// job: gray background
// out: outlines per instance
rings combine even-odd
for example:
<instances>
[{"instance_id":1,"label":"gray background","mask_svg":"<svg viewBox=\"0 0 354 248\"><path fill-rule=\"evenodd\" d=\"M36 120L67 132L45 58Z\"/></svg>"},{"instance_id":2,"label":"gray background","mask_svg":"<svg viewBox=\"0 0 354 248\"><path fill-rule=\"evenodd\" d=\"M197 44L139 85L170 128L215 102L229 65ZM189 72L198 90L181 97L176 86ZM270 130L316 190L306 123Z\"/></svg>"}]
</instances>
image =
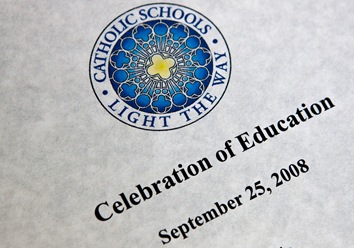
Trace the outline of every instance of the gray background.
<instances>
[{"instance_id":1,"label":"gray background","mask_svg":"<svg viewBox=\"0 0 354 248\"><path fill-rule=\"evenodd\" d=\"M269 179L272 173L303 157L310 166L310 171L273 190L273 194L259 198L191 232L186 240L173 240L167 247L354 247L353 229L354 223L353 204L353 111L354 1L170 1L185 5L204 14L220 28L230 47L233 65L229 87L223 99L211 113L192 125L175 131L163 132L142 131L128 126L116 120L103 109L92 92L88 72L89 57L96 39L105 26L121 13L150 1L16 1L2 0L0 4L1 55L0 116L0 195L0 247L163 247L157 232L164 228L171 229L210 209L215 201L224 202L240 193L247 197L244 188L260 179L274 188L274 180ZM121 192L132 193L136 184L147 185L169 174L180 162L186 166L203 157L213 158L216 151L224 147L224 141L260 125L266 126L292 114L303 102L309 105L328 96L332 99L336 107L244 153L235 142L236 157L143 203L104 223L97 220L92 213L96 205L104 201L113 202Z\"/></svg>"}]
</instances>

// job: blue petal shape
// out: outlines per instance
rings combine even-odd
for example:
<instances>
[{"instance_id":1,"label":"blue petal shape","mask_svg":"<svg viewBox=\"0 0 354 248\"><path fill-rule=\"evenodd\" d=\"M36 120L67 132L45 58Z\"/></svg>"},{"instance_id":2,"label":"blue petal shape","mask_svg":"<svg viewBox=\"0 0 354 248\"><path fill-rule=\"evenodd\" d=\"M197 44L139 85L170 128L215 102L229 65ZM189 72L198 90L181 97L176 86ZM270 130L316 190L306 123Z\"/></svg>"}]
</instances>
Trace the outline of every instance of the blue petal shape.
<instances>
[{"instance_id":1,"label":"blue petal shape","mask_svg":"<svg viewBox=\"0 0 354 248\"><path fill-rule=\"evenodd\" d=\"M138 26L137 31L137 32L134 37L137 39L141 39L146 42L149 40L149 36L152 32L152 30L150 28L142 26Z\"/></svg>"},{"instance_id":2,"label":"blue petal shape","mask_svg":"<svg viewBox=\"0 0 354 248\"><path fill-rule=\"evenodd\" d=\"M122 84L121 89L122 87L122 93L121 91L120 95L125 98L126 97L135 98L137 94L136 94L135 90L137 89L137 86L133 84L134 85Z\"/></svg>"},{"instance_id":3,"label":"blue petal shape","mask_svg":"<svg viewBox=\"0 0 354 248\"><path fill-rule=\"evenodd\" d=\"M170 33L172 33L172 36L173 40L177 41L181 38L186 38L187 36L187 32L185 31L183 26L181 25L180 25L175 28L171 28Z\"/></svg>"},{"instance_id":4,"label":"blue petal shape","mask_svg":"<svg viewBox=\"0 0 354 248\"><path fill-rule=\"evenodd\" d=\"M188 96L199 95L202 93L201 84L201 83L197 81L193 83L192 82L188 82L186 85L187 90L186 93Z\"/></svg>"},{"instance_id":5,"label":"blue petal shape","mask_svg":"<svg viewBox=\"0 0 354 248\"><path fill-rule=\"evenodd\" d=\"M209 53L205 52L201 49L199 49L195 52L197 53L192 57L192 60L199 63L199 65L203 65L207 64L207 60L209 59L210 55Z\"/></svg>"},{"instance_id":6,"label":"blue petal shape","mask_svg":"<svg viewBox=\"0 0 354 248\"><path fill-rule=\"evenodd\" d=\"M127 54L123 51L120 51L117 55L113 55L111 60L115 62L117 67L122 69L123 65L129 64L130 60L128 56L125 55Z\"/></svg>"},{"instance_id":7,"label":"blue petal shape","mask_svg":"<svg viewBox=\"0 0 354 248\"><path fill-rule=\"evenodd\" d=\"M157 108L159 110L157 111L161 113L165 112L168 107L171 106L171 102L170 101L165 99L165 96L161 95L160 95L157 100L155 100L152 104L152 106Z\"/></svg>"}]
</instances>

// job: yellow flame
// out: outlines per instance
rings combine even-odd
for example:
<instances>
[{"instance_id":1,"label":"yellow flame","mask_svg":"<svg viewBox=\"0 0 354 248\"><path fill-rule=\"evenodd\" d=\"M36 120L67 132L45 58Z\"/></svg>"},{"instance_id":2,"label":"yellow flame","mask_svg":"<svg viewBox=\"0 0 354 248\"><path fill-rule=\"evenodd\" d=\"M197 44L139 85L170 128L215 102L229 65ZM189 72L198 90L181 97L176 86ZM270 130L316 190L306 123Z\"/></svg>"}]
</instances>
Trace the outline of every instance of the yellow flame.
<instances>
[{"instance_id":1,"label":"yellow flame","mask_svg":"<svg viewBox=\"0 0 354 248\"><path fill-rule=\"evenodd\" d=\"M175 64L175 63L174 59L170 58L163 58L161 55L157 54L152 57L152 65L148 68L147 72L151 75L153 76L159 74L160 77L164 79L166 79L170 77L171 75L171 70L170 70Z\"/></svg>"}]
</instances>

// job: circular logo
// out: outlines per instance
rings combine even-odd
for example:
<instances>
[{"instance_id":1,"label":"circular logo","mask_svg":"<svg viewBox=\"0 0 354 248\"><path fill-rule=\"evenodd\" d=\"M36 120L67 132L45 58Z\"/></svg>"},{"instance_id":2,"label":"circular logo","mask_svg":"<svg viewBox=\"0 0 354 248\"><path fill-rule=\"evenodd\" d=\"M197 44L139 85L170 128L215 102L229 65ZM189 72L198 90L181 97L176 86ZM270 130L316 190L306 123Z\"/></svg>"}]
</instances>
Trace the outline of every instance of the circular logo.
<instances>
[{"instance_id":1,"label":"circular logo","mask_svg":"<svg viewBox=\"0 0 354 248\"><path fill-rule=\"evenodd\" d=\"M224 38L216 26L204 16L194 10L180 5L159 3L141 6L131 10L118 17L107 26L98 38L92 51L90 62L90 76L93 89L102 106L113 116L119 120L131 126L147 130L170 130L186 126L202 118L214 108L223 96L229 81L231 69L231 61L228 47Z\"/></svg>"}]
</instances>

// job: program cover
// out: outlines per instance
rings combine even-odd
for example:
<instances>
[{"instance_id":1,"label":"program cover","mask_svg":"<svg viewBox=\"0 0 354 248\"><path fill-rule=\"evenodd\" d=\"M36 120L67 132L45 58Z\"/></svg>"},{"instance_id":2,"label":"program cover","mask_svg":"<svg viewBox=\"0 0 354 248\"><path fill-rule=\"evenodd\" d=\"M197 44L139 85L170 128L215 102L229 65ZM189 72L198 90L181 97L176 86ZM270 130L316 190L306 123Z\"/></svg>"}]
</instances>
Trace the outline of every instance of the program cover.
<instances>
[{"instance_id":1,"label":"program cover","mask_svg":"<svg viewBox=\"0 0 354 248\"><path fill-rule=\"evenodd\" d=\"M0 156L1 225L0 230L0 247L160 247L281 248L354 247L353 228L353 135L354 3L350 1L200 1L67 1L5 1L0 2L1 57Z\"/></svg>"}]
</instances>

